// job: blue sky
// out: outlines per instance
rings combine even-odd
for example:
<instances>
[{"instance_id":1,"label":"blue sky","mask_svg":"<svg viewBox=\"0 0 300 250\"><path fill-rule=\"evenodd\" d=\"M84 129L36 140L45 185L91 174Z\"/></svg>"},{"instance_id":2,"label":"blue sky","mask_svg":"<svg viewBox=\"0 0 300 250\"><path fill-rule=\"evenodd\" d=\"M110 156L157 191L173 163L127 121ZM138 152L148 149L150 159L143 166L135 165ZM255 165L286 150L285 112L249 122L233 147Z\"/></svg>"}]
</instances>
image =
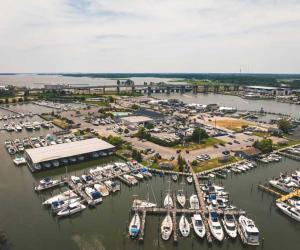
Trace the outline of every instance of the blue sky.
<instances>
[{"instance_id":1,"label":"blue sky","mask_svg":"<svg viewBox=\"0 0 300 250\"><path fill-rule=\"evenodd\" d=\"M300 0L294 0L53 0L49 1L43 0L0 0L1 13L0 18L0 72L7 72L239 72L240 68L247 73L300 73Z\"/></svg>"}]
</instances>

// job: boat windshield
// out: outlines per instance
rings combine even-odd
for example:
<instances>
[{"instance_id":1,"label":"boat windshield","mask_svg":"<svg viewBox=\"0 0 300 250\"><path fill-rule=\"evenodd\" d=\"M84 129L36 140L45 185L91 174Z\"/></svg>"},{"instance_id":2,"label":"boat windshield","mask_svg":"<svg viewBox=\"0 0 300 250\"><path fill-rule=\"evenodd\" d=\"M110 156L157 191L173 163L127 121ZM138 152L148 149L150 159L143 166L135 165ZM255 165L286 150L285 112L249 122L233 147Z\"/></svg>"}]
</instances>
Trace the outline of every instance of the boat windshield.
<instances>
[{"instance_id":1,"label":"boat windshield","mask_svg":"<svg viewBox=\"0 0 300 250\"><path fill-rule=\"evenodd\" d=\"M228 230L233 231L235 230L235 226L226 226Z\"/></svg>"},{"instance_id":2,"label":"boat windshield","mask_svg":"<svg viewBox=\"0 0 300 250\"><path fill-rule=\"evenodd\" d=\"M201 220L196 220L195 223L196 226L202 226L203 225Z\"/></svg>"},{"instance_id":3,"label":"boat windshield","mask_svg":"<svg viewBox=\"0 0 300 250\"><path fill-rule=\"evenodd\" d=\"M221 226L214 226L213 228L217 230L221 230Z\"/></svg>"}]
</instances>

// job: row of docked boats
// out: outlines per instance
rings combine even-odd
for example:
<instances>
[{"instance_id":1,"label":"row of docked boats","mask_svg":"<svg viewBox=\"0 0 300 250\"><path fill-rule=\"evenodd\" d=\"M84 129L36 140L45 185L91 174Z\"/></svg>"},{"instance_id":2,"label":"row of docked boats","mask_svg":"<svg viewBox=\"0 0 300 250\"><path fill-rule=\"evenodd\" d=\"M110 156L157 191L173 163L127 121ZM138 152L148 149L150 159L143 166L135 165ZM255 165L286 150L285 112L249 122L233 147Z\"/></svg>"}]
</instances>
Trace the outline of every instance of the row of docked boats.
<instances>
[{"instance_id":1,"label":"row of docked boats","mask_svg":"<svg viewBox=\"0 0 300 250\"><path fill-rule=\"evenodd\" d=\"M24 118L25 116L26 115L23 113L19 114L15 114L17 115L13 114L3 115L2 117L0 114L0 121L2 120L6 121L7 120L19 118ZM34 115L31 113L27 113L29 114L25 114L27 115L31 117Z\"/></svg>"},{"instance_id":2,"label":"row of docked boats","mask_svg":"<svg viewBox=\"0 0 300 250\"><path fill-rule=\"evenodd\" d=\"M291 198L286 201L288 202L277 202L276 205L279 209L282 212L291 218L297 221L298 222L300 222L300 199L298 198Z\"/></svg>"},{"instance_id":3,"label":"row of docked boats","mask_svg":"<svg viewBox=\"0 0 300 250\"><path fill-rule=\"evenodd\" d=\"M279 190L285 193L290 193L294 191L296 190L294 189L300 188L300 171L295 171L297 172L290 174L292 175L280 174L280 177L270 180L269 183L272 187L274 187Z\"/></svg>"},{"instance_id":4,"label":"row of docked boats","mask_svg":"<svg viewBox=\"0 0 300 250\"><path fill-rule=\"evenodd\" d=\"M219 241L223 241L226 233L229 237L233 239L237 238L238 230L239 226L242 236L246 239L246 243L250 245L259 245L259 231L256 226L254 222L250 219L243 215L239 216L238 220L230 213L225 213L221 220L218 213L214 211L210 211L207 219L209 228L214 238ZM191 228L193 228L195 234L200 238L204 238L206 234L206 229L204 224L203 219L200 213L196 213L191 216L191 223L186 215L182 214L179 220L179 230L183 238L184 237L188 237L191 232ZM169 240L173 232L174 223L170 214L168 212L162 221L160 226L161 236L163 240ZM135 212L129 224L128 230L129 232L129 236L133 238L137 237L140 231L141 227L141 219L138 212Z\"/></svg>"},{"instance_id":5,"label":"row of docked boats","mask_svg":"<svg viewBox=\"0 0 300 250\"><path fill-rule=\"evenodd\" d=\"M3 130L5 130L8 132L22 132L23 130L23 128L29 131L36 130L40 130L42 126L42 128L46 128L48 129L53 127L54 125L50 122L41 122L35 121L31 123L28 121L23 122L23 121L18 122L20 123L14 123L14 122L6 124L7 123L3 124Z\"/></svg>"},{"instance_id":6,"label":"row of docked boats","mask_svg":"<svg viewBox=\"0 0 300 250\"><path fill-rule=\"evenodd\" d=\"M269 153L271 154L263 155L258 159L259 162L267 164L268 163L280 162L282 159L283 158L279 155L275 153Z\"/></svg>"},{"instance_id":7,"label":"row of docked boats","mask_svg":"<svg viewBox=\"0 0 300 250\"><path fill-rule=\"evenodd\" d=\"M174 182L177 182L179 179L179 175L177 174L172 174L171 177ZM193 179L191 175L190 175L186 177L186 180L188 184L192 184L193 183Z\"/></svg>"}]
</instances>

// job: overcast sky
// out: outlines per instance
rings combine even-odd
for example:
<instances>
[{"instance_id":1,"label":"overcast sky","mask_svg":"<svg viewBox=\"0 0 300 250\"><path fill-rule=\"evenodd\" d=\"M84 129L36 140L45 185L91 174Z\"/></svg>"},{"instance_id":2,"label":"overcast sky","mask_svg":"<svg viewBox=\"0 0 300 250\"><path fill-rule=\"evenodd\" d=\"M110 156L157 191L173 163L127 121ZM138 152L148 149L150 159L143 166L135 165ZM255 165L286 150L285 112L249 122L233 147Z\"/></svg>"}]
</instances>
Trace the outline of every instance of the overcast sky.
<instances>
[{"instance_id":1,"label":"overcast sky","mask_svg":"<svg viewBox=\"0 0 300 250\"><path fill-rule=\"evenodd\" d=\"M239 72L241 67L242 72L296 73L300 73L300 0L0 0L0 72Z\"/></svg>"}]
</instances>

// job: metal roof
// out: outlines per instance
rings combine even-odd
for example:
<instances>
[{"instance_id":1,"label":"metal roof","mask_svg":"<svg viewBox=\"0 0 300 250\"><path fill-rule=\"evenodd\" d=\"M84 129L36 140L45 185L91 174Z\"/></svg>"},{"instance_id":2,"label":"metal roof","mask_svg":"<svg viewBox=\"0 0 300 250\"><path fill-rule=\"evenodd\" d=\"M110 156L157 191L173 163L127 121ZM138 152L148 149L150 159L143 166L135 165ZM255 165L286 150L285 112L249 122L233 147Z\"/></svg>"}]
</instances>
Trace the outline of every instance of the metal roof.
<instances>
[{"instance_id":1,"label":"metal roof","mask_svg":"<svg viewBox=\"0 0 300 250\"><path fill-rule=\"evenodd\" d=\"M27 155L29 156L34 164L47 161L55 160L63 158L70 157L102 150L113 149L114 146L100 139L96 138L89 139L78 141L60 144L53 145L44 147L29 149L26 150Z\"/></svg>"},{"instance_id":2,"label":"metal roof","mask_svg":"<svg viewBox=\"0 0 300 250\"><path fill-rule=\"evenodd\" d=\"M129 117L125 117L121 118L121 120L131 123L140 123L152 121L154 120L150 118L145 116L127 116Z\"/></svg>"}]
</instances>

